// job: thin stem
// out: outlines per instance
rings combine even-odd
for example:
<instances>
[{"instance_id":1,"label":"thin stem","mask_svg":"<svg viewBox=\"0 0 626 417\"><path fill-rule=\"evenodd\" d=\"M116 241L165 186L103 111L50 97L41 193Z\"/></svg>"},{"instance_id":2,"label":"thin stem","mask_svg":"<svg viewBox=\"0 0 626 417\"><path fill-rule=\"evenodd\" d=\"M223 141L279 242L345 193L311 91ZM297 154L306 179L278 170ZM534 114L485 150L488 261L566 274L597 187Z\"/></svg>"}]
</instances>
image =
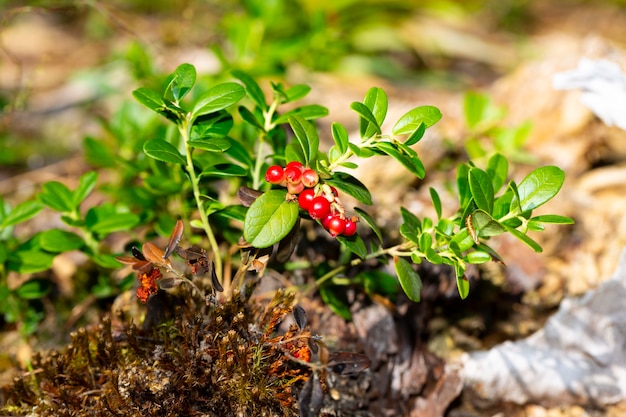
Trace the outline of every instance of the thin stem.
<instances>
[{"instance_id":1,"label":"thin stem","mask_svg":"<svg viewBox=\"0 0 626 417\"><path fill-rule=\"evenodd\" d=\"M274 100L267 111L264 114L264 129L259 136L256 155L257 157L253 173L253 189L257 190L260 188L262 179L261 170L264 161L263 150L266 139L269 131L275 127L272 121L273 115L278 107L278 100Z\"/></svg>"},{"instance_id":2,"label":"thin stem","mask_svg":"<svg viewBox=\"0 0 626 417\"><path fill-rule=\"evenodd\" d=\"M356 266L368 260L376 258L383 255L405 256L411 252L402 252L407 249L415 245L411 242L407 241L400 244L368 254L363 259L359 258L353 259L350 263L341 265L331 270L315 281L315 286L318 287L338 274L346 270L348 266Z\"/></svg>"},{"instance_id":3,"label":"thin stem","mask_svg":"<svg viewBox=\"0 0 626 417\"><path fill-rule=\"evenodd\" d=\"M202 199L199 187L199 180L195 172L192 156L192 150L189 144L191 124L188 119L179 124L179 131L183 139L185 145L186 163L186 169L189 175L192 188L203 229L209 240L210 245L214 255L215 271L219 282L223 282L222 269L222 261L219 246L210 225Z\"/></svg>"}]
</instances>

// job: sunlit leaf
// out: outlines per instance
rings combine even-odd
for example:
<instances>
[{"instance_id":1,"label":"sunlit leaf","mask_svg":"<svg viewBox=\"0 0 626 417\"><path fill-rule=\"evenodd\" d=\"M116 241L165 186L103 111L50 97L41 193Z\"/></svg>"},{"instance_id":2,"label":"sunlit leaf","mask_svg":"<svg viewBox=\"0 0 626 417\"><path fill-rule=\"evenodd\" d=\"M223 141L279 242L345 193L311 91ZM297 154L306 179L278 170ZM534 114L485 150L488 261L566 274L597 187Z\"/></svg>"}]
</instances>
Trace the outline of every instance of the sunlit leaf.
<instances>
[{"instance_id":1,"label":"sunlit leaf","mask_svg":"<svg viewBox=\"0 0 626 417\"><path fill-rule=\"evenodd\" d=\"M205 93L204 93L196 103L192 112L193 118L203 115L219 111L237 103L240 100L246 95L246 91L240 84L229 82L213 86Z\"/></svg>"},{"instance_id":2,"label":"sunlit leaf","mask_svg":"<svg viewBox=\"0 0 626 417\"><path fill-rule=\"evenodd\" d=\"M474 167L470 168L468 177L470 190L475 203L481 209L488 213L492 213L494 201L494 191L490 177L485 171Z\"/></svg>"},{"instance_id":3,"label":"sunlit leaf","mask_svg":"<svg viewBox=\"0 0 626 417\"><path fill-rule=\"evenodd\" d=\"M343 192L353 197L362 203L368 205L372 205L371 195L365 186L357 179L351 175L343 172L335 172L332 178L324 180L325 182Z\"/></svg>"},{"instance_id":4,"label":"sunlit leaf","mask_svg":"<svg viewBox=\"0 0 626 417\"><path fill-rule=\"evenodd\" d=\"M536 169L526 176L520 183L517 188L519 193L519 200L522 212L534 209L542 205L554 197L559 191L564 181L565 177L564 171L557 167L553 166L545 166Z\"/></svg>"},{"instance_id":5,"label":"sunlit leaf","mask_svg":"<svg viewBox=\"0 0 626 417\"><path fill-rule=\"evenodd\" d=\"M290 201L286 200L287 193L282 190L270 190L257 198L251 205L246 214L244 225L244 237L247 242L253 246L259 248L263 248L271 246L278 242L287 235L294 226L298 217L299 209L296 201Z\"/></svg>"},{"instance_id":6,"label":"sunlit leaf","mask_svg":"<svg viewBox=\"0 0 626 417\"><path fill-rule=\"evenodd\" d=\"M42 210L43 206L40 201L32 200L28 200L21 203L16 206L2 219L1 226L5 228L24 222L38 214Z\"/></svg>"},{"instance_id":7,"label":"sunlit leaf","mask_svg":"<svg viewBox=\"0 0 626 417\"><path fill-rule=\"evenodd\" d=\"M430 127L439 121L443 117L440 111L437 107L431 106L421 106L413 109L401 116L393 127L392 132L394 135L413 134L416 130L420 129L420 125L423 124L426 128Z\"/></svg>"}]
</instances>

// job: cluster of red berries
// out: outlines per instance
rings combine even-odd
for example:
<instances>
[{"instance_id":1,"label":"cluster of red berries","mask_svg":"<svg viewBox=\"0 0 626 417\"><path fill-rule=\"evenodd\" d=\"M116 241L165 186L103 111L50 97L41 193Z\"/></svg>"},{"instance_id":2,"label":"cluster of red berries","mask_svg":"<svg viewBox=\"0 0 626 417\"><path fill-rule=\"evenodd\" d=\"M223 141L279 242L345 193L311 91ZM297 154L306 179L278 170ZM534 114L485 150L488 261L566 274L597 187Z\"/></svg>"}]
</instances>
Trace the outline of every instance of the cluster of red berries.
<instances>
[{"instance_id":1,"label":"cluster of red berries","mask_svg":"<svg viewBox=\"0 0 626 417\"><path fill-rule=\"evenodd\" d=\"M289 193L297 197L299 206L309 214L311 218L318 221L334 237L341 235L348 237L356 233L358 218L346 218L344 209L339 199L337 190L329 185L320 183L319 173L309 167L305 168L299 161L291 161L284 168L278 165L271 166L267 169L265 177L266 181L272 184L286 186Z\"/></svg>"}]
</instances>

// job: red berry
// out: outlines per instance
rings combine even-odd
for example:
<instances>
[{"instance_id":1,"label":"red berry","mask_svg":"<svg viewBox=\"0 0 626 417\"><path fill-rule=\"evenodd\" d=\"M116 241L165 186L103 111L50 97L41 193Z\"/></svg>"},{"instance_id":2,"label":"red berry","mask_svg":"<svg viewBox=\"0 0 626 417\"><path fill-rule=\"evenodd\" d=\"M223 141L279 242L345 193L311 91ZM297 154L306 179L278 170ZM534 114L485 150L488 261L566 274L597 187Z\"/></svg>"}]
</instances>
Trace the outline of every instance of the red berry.
<instances>
[{"instance_id":1,"label":"red berry","mask_svg":"<svg viewBox=\"0 0 626 417\"><path fill-rule=\"evenodd\" d=\"M288 183L297 184L301 182L302 177L302 173L303 171L301 166L299 167L295 165L288 165L284 170L284 175Z\"/></svg>"},{"instance_id":2,"label":"red berry","mask_svg":"<svg viewBox=\"0 0 626 417\"><path fill-rule=\"evenodd\" d=\"M299 194L305 189L304 185L300 182L301 183L289 183L288 181L287 185L287 189L289 193L294 194Z\"/></svg>"},{"instance_id":3,"label":"red berry","mask_svg":"<svg viewBox=\"0 0 626 417\"><path fill-rule=\"evenodd\" d=\"M287 163L286 167L294 167L300 169L302 172L303 168L303 164L301 162L297 161L292 161L288 163Z\"/></svg>"},{"instance_id":4,"label":"red berry","mask_svg":"<svg viewBox=\"0 0 626 417\"><path fill-rule=\"evenodd\" d=\"M315 197L315 191L312 189L305 189L299 194L298 201L299 206L304 210L309 211L312 201Z\"/></svg>"},{"instance_id":5,"label":"red berry","mask_svg":"<svg viewBox=\"0 0 626 417\"><path fill-rule=\"evenodd\" d=\"M352 236L356 233L357 229L357 223L351 219L347 219L345 223L345 228L343 232L343 235L347 237Z\"/></svg>"},{"instance_id":6,"label":"red berry","mask_svg":"<svg viewBox=\"0 0 626 417\"><path fill-rule=\"evenodd\" d=\"M319 176L317 172L315 170L311 169L305 169L302 173L301 182L307 187L313 187L317 185L319 181Z\"/></svg>"},{"instance_id":7,"label":"red berry","mask_svg":"<svg viewBox=\"0 0 626 417\"><path fill-rule=\"evenodd\" d=\"M282 167L277 165L273 165L268 168L265 175L265 180L270 183L273 184L280 184L284 179L284 171Z\"/></svg>"},{"instance_id":8,"label":"red berry","mask_svg":"<svg viewBox=\"0 0 626 417\"><path fill-rule=\"evenodd\" d=\"M331 219L335 217L335 214L331 213L329 213L321 222L322 226L326 229L327 229Z\"/></svg>"},{"instance_id":9,"label":"red berry","mask_svg":"<svg viewBox=\"0 0 626 417\"><path fill-rule=\"evenodd\" d=\"M346 226L346 221L340 217L338 216L333 216L328 223L328 230L331 235L331 236L335 237L344 233Z\"/></svg>"},{"instance_id":10,"label":"red berry","mask_svg":"<svg viewBox=\"0 0 626 417\"><path fill-rule=\"evenodd\" d=\"M320 219L324 219L330 212L330 203L325 197L321 196L317 196L311 201L311 205L309 209L309 214L314 220Z\"/></svg>"}]
</instances>

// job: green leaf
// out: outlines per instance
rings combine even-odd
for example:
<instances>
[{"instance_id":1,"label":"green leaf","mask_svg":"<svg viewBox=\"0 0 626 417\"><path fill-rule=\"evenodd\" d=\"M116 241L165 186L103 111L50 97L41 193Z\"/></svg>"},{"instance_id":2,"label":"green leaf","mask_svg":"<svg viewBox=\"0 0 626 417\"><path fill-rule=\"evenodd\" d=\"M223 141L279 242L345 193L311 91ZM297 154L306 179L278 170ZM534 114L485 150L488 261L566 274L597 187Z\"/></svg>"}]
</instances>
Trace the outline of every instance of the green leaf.
<instances>
[{"instance_id":1,"label":"green leaf","mask_svg":"<svg viewBox=\"0 0 626 417\"><path fill-rule=\"evenodd\" d=\"M302 149L305 160L303 165L310 165L315 160L319 147L319 139L317 130L312 123L298 116L291 116L289 119L289 123L294 132L296 138Z\"/></svg>"},{"instance_id":2,"label":"green leaf","mask_svg":"<svg viewBox=\"0 0 626 417\"><path fill-rule=\"evenodd\" d=\"M468 177L470 190L473 198L478 208L483 210L492 214L494 201L494 192L491 180L488 174L484 171L478 168L474 167L470 168Z\"/></svg>"},{"instance_id":3,"label":"green leaf","mask_svg":"<svg viewBox=\"0 0 626 417\"><path fill-rule=\"evenodd\" d=\"M477 233L479 237L488 237L497 236L505 232L504 226L494 219L491 215L484 211L479 209L475 211L472 215L472 224Z\"/></svg>"},{"instance_id":4,"label":"green leaf","mask_svg":"<svg viewBox=\"0 0 626 417\"><path fill-rule=\"evenodd\" d=\"M467 229L464 228L454 235L450 242L450 246L457 256L459 256L464 252L470 249L475 243L473 239L470 235Z\"/></svg>"},{"instance_id":5,"label":"green leaf","mask_svg":"<svg viewBox=\"0 0 626 417\"><path fill-rule=\"evenodd\" d=\"M45 231L40 234L40 244L42 249L52 253L57 253L75 250L83 247L84 243L83 239L79 236L71 232L58 229L51 229Z\"/></svg>"},{"instance_id":6,"label":"green leaf","mask_svg":"<svg viewBox=\"0 0 626 417\"><path fill-rule=\"evenodd\" d=\"M332 311L339 316L346 320L350 320L352 318L349 305L345 297L342 297L338 294L339 290L338 286L334 285L322 285L319 289L320 295L325 304L329 306Z\"/></svg>"},{"instance_id":7,"label":"green leaf","mask_svg":"<svg viewBox=\"0 0 626 417\"><path fill-rule=\"evenodd\" d=\"M250 167L254 164L249 154L242 144L235 140L227 137L226 139L230 141L230 148L224 153L236 161L248 167Z\"/></svg>"},{"instance_id":8,"label":"green leaf","mask_svg":"<svg viewBox=\"0 0 626 417\"><path fill-rule=\"evenodd\" d=\"M514 228L504 225L508 232L509 232L515 237L524 243L532 249L537 253L541 253L543 250L541 246L535 241L527 235Z\"/></svg>"},{"instance_id":9,"label":"green leaf","mask_svg":"<svg viewBox=\"0 0 626 417\"><path fill-rule=\"evenodd\" d=\"M155 139L145 142L143 147L145 154L159 161L180 164L185 164L186 162L184 158L172 144L161 139Z\"/></svg>"},{"instance_id":10,"label":"green leaf","mask_svg":"<svg viewBox=\"0 0 626 417\"><path fill-rule=\"evenodd\" d=\"M508 175L508 161L502 154L496 153L489 159L486 170L487 174L491 177L492 184L494 192L498 192L505 183Z\"/></svg>"},{"instance_id":11,"label":"green leaf","mask_svg":"<svg viewBox=\"0 0 626 417\"><path fill-rule=\"evenodd\" d=\"M291 87L285 91L286 99L285 103L292 102L300 99L308 95L311 90L311 87L305 84L299 84Z\"/></svg>"},{"instance_id":12,"label":"green leaf","mask_svg":"<svg viewBox=\"0 0 626 417\"><path fill-rule=\"evenodd\" d=\"M380 153L382 153L391 156L399 162L417 177L421 179L425 176L425 169L421 161L417 156L417 155L411 148L405 147L403 144L395 142L377 142L371 147Z\"/></svg>"},{"instance_id":13,"label":"green leaf","mask_svg":"<svg viewBox=\"0 0 626 417\"><path fill-rule=\"evenodd\" d=\"M88 229L93 233L103 235L107 235L117 231L130 230L140 222L140 217L132 213L122 211L110 204L103 204L99 206L93 207L86 213L85 222Z\"/></svg>"},{"instance_id":14,"label":"green leaf","mask_svg":"<svg viewBox=\"0 0 626 417\"><path fill-rule=\"evenodd\" d=\"M217 137L221 138L226 136L234 125L234 122L232 117L227 111L223 110L218 112L213 113L196 118L190 132L190 140L198 140Z\"/></svg>"},{"instance_id":15,"label":"green leaf","mask_svg":"<svg viewBox=\"0 0 626 417\"><path fill-rule=\"evenodd\" d=\"M25 250L19 250L9 254L7 262L7 269L11 271L15 271L21 274L26 274L35 273L47 270L52 266L54 255L47 252L34 249L32 250L27 249Z\"/></svg>"},{"instance_id":16,"label":"green leaf","mask_svg":"<svg viewBox=\"0 0 626 417\"><path fill-rule=\"evenodd\" d=\"M438 219L440 219L442 215L442 207L441 200L438 193L437 192L433 187L430 187L429 190L434 209L435 209L437 216Z\"/></svg>"},{"instance_id":17,"label":"green leaf","mask_svg":"<svg viewBox=\"0 0 626 417\"><path fill-rule=\"evenodd\" d=\"M287 191L279 190L270 190L257 198L249 208L246 214L244 225L244 238L248 243L257 248L265 248L277 243L287 235L295 225L299 211L297 202L286 200Z\"/></svg>"},{"instance_id":18,"label":"green leaf","mask_svg":"<svg viewBox=\"0 0 626 417\"><path fill-rule=\"evenodd\" d=\"M239 113L243 120L260 130L265 132L265 129L262 118L261 120L252 112L247 108L243 106L239 106L238 109Z\"/></svg>"},{"instance_id":19,"label":"green leaf","mask_svg":"<svg viewBox=\"0 0 626 417\"><path fill-rule=\"evenodd\" d=\"M162 114L164 107L164 103L161 95L157 92L149 88L141 87L141 88L134 90L132 94L135 98L138 101L146 107L156 112Z\"/></svg>"},{"instance_id":20,"label":"green leaf","mask_svg":"<svg viewBox=\"0 0 626 417\"><path fill-rule=\"evenodd\" d=\"M282 124L288 122L289 118L293 116L297 116L303 119L308 120L317 119L328 115L328 110L326 107L319 105L313 104L311 105L301 106L287 112L278 117L274 120L274 124Z\"/></svg>"},{"instance_id":21,"label":"green leaf","mask_svg":"<svg viewBox=\"0 0 626 417\"><path fill-rule=\"evenodd\" d=\"M334 172L332 177L323 181L343 192L353 197L362 203L368 205L372 205L371 195L365 186L357 179L348 173L340 172Z\"/></svg>"},{"instance_id":22,"label":"green leaf","mask_svg":"<svg viewBox=\"0 0 626 417\"><path fill-rule=\"evenodd\" d=\"M542 223L559 224L574 224L574 220L570 218L565 216L555 215L539 215L530 219Z\"/></svg>"},{"instance_id":23,"label":"green leaf","mask_svg":"<svg viewBox=\"0 0 626 417\"><path fill-rule=\"evenodd\" d=\"M374 219L368 213L361 209L357 207L354 208L354 209L360 217L372 230L378 238L382 244L383 240L382 234L380 229L377 225Z\"/></svg>"},{"instance_id":24,"label":"green leaf","mask_svg":"<svg viewBox=\"0 0 626 417\"><path fill-rule=\"evenodd\" d=\"M486 110L490 104L490 101L488 97L482 94L474 92L467 92L464 97L464 101L463 105L466 124L470 130L474 129L484 118Z\"/></svg>"},{"instance_id":25,"label":"green leaf","mask_svg":"<svg viewBox=\"0 0 626 417\"><path fill-rule=\"evenodd\" d=\"M420 141L425 133L426 129L426 125L422 122L419 127L410 134L410 136L402 143L407 146L411 146L415 144Z\"/></svg>"},{"instance_id":26,"label":"green leaf","mask_svg":"<svg viewBox=\"0 0 626 417\"><path fill-rule=\"evenodd\" d=\"M206 137L201 139L190 140L188 143L191 147L204 150L210 152L223 153L231 147L231 141L225 138L215 137Z\"/></svg>"},{"instance_id":27,"label":"green leaf","mask_svg":"<svg viewBox=\"0 0 626 417\"><path fill-rule=\"evenodd\" d=\"M240 177L248 175L248 170L238 165L224 163L226 164L219 164L208 168L201 172L201 176L204 177L210 176L223 178L230 177Z\"/></svg>"},{"instance_id":28,"label":"green leaf","mask_svg":"<svg viewBox=\"0 0 626 417\"><path fill-rule=\"evenodd\" d=\"M456 275L457 287L461 299L466 299L469 294L470 289L470 285L468 280L464 273L464 269L456 266L455 271Z\"/></svg>"},{"instance_id":29,"label":"green leaf","mask_svg":"<svg viewBox=\"0 0 626 417\"><path fill-rule=\"evenodd\" d=\"M374 270L360 272L355 278L355 281L361 283L368 295L383 295L390 298L393 302L400 287L401 288L396 277L382 271Z\"/></svg>"},{"instance_id":30,"label":"green leaf","mask_svg":"<svg viewBox=\"0 0 626 417\"><path fill-rule=\"evenodd\" d=\"M564 181L565 177L564 171L557 167L553 166L545 166L534 170L523 179L518 186L519 202L522 212L532 210L544 204L555 196L559 191ZM513 208L517 204L516 202L511 204Z\"/></svg>"},{"instance_id":31,"label":"green leaf","mask_svg":"<svg viewBox=\"0 0 626 417\"><path fill-rule=\"evenodd\" d=\"M56 181L53 181L42 184L43 191L37 196L41 202L54 210L62 213L71 212L75 209L73 202L74 198L73 193L62 183Z\"/></svg>"},{"instance_id":32,"label":"green leaf","mask_svg":"<svg viewBox=\"0 0 626 417\"><path fill-rule=\"evenodd\" d=\"M116 165L116 157L114 156L112 151L99 140L92 137L86 136L83 140L83 147L85 155L85 158L89 164L95 167L112 167Z\"/></svg>"},{"instance_id":33,"label":"green leaf","mask_svg":"<svg viewBox=\"0 0 626 417\"><path fill-rule=\"evenodd\" d=\"M420 277L408 261L400 257L394 257L394 266L398 279L403 290L407 296L412 301L419 302L421 297L422 282Z\"/></svg>"},{"instance_id":34,"label":"green leaf","mask_svg":"<svg viewBox=\"0 0 626 417\"><path fill-rule=\"evenodd\" d=\"M373 87L368 90L362 103L370 110L376 121L375 125L370 124L365 119L360 119L360 133L362 138L368 138L373 136L378 133L381 133L381 128L386 116L388 108L388 99L384 89Z\"/></svg>"},{"instance_id":35,"label":"green leaf","mask_svg":"<svg viewBox=\"0 0 626 417\"><path fill-rule=\"evenodd\" d=\"M345 127L339 123L333 122L331 126L331 131L333 139L338 149L339 149L340 155L342 155L346 152L348 148L349 138L348 133Z\"/></svg>"},{"instance_id":36,"label":"green leaf","mask_svg":"<svg viewBox=\"0 0 626 417\"><path fill-rule=\"evenodd\" d=\"M90 171L81 176L78 187L74 190L73 195L73 203L74 207L78 207L91 192L97 183L98 175L97 171Z\"/></svg>"},{"instance_id":37,"label":"green leaf","mask_svg":"<svg viewBox=\"0 0 626 417\"><path fill-rule=\"evenodd\" d=\"M457 166L457 186L459 198L460 207L464 208L468 205L472 198L468 177L469 175L469 166L465 164L462 164Z\"/></svg>"},{"instance_id":38,"label":"green leaf","mask_svg":"<svg viewBox=\"0 0 626 417\"><path fill-rule=\"evenodd\" d=\"M360 115L360 131L362 139L367 139L377 134L381 134L381 129L375 117L372 112L365 104L358 102L354 102L350 104L350 108ZM365 136L366 132L371 132L375 132L370 136Z\"/></svg>"},{"instance_id":39,"label":"green leaf","mask_svg":"<svg viewBox=\"0 0 626 417\"><path fill-rule=\"evenodd\" d=\"M43 207L42 203L39 201L33 200L29 200L21 203L16 206L2 219L1 226L4 228L12 226L17 224L22 223L33 217L39 213Z\"/></svg>"},{"instance_id":40,"label":"green leaf","mask_svg":"<svg viewBox=\"0 0 626 417\"><path fill-rule=\"evenodd\" d=\"M338 236L335 238L351 252L363 260L367 255L367 249L362 239L359 235L355 235L350 237Z\"/></svg>"},{"instance_id":41,"label":"green leaf","mask_svg":"<svg viewBox=\"0 0 626 417\"><path fill-rule=\"evenodd\" d=\"M50 292L51 288L51 284L49 280L41 279L32 279L25 282L14 291L21 298L27 300L32 300L41 298L45 296Z\"/></svg>"},{"instance_id":42,"label":"green leaf","mask_svg":"<svg viewBox=\"0 0 626 417\"><path fill-rule=\"evenodd\" d=\"M242 81L244 85L249 96L258 107L265 111L269 108L265 100L265 97L262 90L253 78L246 73L239 70L235 70L231 72L233 76Z\"/></svg>"},{"instance_id":43,"label":"green leaf","mask_svg":"<svg viewBox=\"0 0 626 417\"><path fill-rule=\"evenodd\" d=\"M422 123L428 128L438 122L443 117L440 111L437 107L431 106L420 106L411 110L398 119L392 130L393 135L413 134L418 128L419 130Z\"/></svg>"},{"instance_id":44,"label":"green leaf","mask_svg":"<svg viewBox=\"0 0 626 417\"><path fill-rule=\"evenodd\" d=\"M240 84L229 82L213 86L205 93L200 97L193 109L192 114L194 119L200 116L222 110L230 106L235 104L245 96L246 91Z\"/></svg>"},{"instance_id":45,"label":"green leaf","mask_svg":"<svg viewBox=\"0 0 626 417\"><path fill-rule=\"evenodd\" d=\"M179 66L166 80L165 97L171 96L175 102L179 102L192 88L196 80L196 70L194 66L185 62Z\"/></svg>"}]
</instances>

